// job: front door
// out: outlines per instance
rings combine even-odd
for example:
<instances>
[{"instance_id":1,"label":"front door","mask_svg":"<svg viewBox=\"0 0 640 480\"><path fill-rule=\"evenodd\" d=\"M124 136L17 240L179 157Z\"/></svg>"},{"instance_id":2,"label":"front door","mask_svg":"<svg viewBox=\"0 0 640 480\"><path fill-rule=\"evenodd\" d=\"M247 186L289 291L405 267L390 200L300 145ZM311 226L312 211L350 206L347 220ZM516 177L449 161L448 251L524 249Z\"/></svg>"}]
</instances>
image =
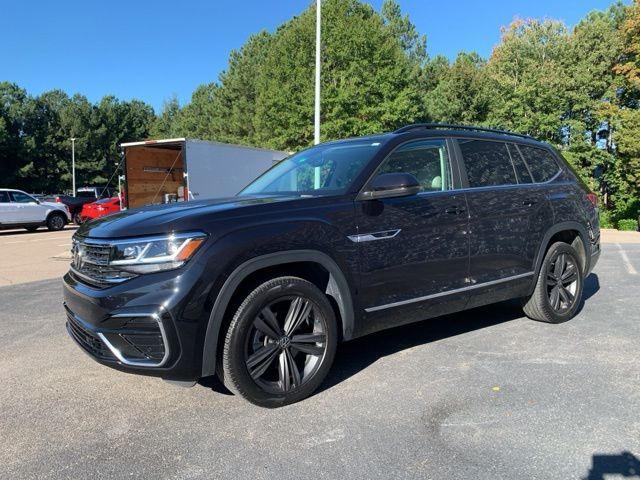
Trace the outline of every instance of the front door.
<instances>
[{"instance_id":1,"label":"front door","mask_svg":"<svg viewBox=\"0 0 640 480\"><path fill-rule=\"evenodd\" d=\"M45 220L45 209L32 197L22 192L11 191L10 195L12 202L16 208L15 223L39 223Z\"/></svg>"},{"instance_id":2,"label":"front door","mask_svg":"<svg viewBox=\"0 0 640 480\"><path fill-rule=\"evenodd\" d=\"M454 184L447 141L430 139L414 141L400 146L388 156L376 174L399 172L412 173L418 180L422 188L419 194L398 198L356 201L357 235L349 236L357 245L360 261L361 290L358 298L366 314L364 333L395 324L404 323L462 308L466 300L465 292L455 292L468 284L468 225L465 196L453 189Z\"/></svg>"}]
</instances>

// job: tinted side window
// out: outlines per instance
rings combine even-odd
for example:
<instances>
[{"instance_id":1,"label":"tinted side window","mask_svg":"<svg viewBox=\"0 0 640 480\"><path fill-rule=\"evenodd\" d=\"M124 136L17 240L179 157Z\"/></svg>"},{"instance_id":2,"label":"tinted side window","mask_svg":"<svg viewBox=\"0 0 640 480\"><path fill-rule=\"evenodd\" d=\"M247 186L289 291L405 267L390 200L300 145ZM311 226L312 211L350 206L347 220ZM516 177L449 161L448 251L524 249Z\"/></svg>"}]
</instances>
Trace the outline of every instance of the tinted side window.
<instances>
[{"instance_id":1,"label":"tinted side window","mask_svg":"<svg viewBox=\"0 0 640 480\"><path fill-rule=\"evenodd\" d=\"M480 187L498 185L517 184L515 172L505 143L481 140L458 139L470 187Z\"/></svg>"},{"instance_id":2,"label":"tinted side window","mask_svg":"<svg viewBox=\"0 0 640 480\"><path fill-rule=\"evenodd\" d=\"M531 174L529 171L527 166L524 162L519 151L516 146L512 144L508 144L508 149L516 172L517 178L519 184L527 183L531 183L533 182Z\"/></svg>"},{"instance_id":3,"label":"tinted side window","mask_svg":"<svg viewBox=\"0 0 640 480\"><path fill-rule=\"evenodd\" d=\"M394 173L401 172L413 174L420 184L420 192L451 190L452 183L448 157L445 140L422 140L402 145L387 157L378 173Z\"/></svg>"},{"instance_id":4,"label":"tinted side window","mask_svg":"<svg viewBox=\"0 0 640 480\"><path fill-rule=\"evenodd\" d=\"M11 197L13 201L13 202L20 203L33 203L36 201L31 197L21 192L11 192Z\"/></svg>"},{"instance_id":5,"label":"tinted side window","mask_svg":"<svg viewBox=\"0 0 640 480\"><path fill-rule=\"evenodd\" d=\"M548 151L543 149L521 145L517 145L533 176L535 182L545 182L549 180L558 173L559 167L553 155Z\"/></svg>"},{"instance_id":6,"label":"tinted side window","mask_svg":"<svg viewBox=\"0 0 640 480\"><path fill-rule=\"evenodd\" d=\"M10 202L8 192L4 191L0 191L0 203L8 203Z\"/></svg>"}]
</instances>

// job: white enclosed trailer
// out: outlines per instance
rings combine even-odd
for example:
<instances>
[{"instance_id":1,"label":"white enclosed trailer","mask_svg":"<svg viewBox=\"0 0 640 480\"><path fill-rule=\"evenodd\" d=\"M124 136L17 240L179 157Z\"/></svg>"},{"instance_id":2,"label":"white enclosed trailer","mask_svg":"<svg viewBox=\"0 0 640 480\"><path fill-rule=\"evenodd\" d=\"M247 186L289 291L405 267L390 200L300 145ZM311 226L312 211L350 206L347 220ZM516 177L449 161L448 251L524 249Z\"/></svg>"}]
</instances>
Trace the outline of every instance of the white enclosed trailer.
<instances>
[{"instance_id":1,"label":"white enclosed trailer","mask_svg":"<svg viewBox=\"0 0 640 480\"><path fill-rule=\"evenodd\" d=\"M287 156L286 152L207 141L179 138L125 143L120 144L124 154L125 190L126 205L131 208L152 204L203 199L216 197L233 196L270 167Z\"/></svg>"}]
</instances>

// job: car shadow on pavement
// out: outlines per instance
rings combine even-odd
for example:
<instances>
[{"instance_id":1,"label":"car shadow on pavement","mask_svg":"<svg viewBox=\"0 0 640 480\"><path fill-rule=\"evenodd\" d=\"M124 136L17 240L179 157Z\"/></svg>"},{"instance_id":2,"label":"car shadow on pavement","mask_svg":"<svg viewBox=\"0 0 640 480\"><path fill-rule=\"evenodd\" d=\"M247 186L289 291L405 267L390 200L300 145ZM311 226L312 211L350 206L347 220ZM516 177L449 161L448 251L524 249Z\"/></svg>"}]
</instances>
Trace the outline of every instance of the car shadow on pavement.
<instances>
[{"instance_id":1,"label":"car shadow on pavement","mask_svg":"<svg viewBox=\"0 0 640 480\"><path fill-rule=\"evenodd\" d=\"M520 300L511 300L427 320L371 334L339 345L335 361L333 366L318 392L331 388L368 367L380 358L417 346L422 345L489 327L524 317ZM583 304L600 289L598 276L592 273L585 280L583 292Z\"/></svg>"},{"instance_id":2,"label":"car shadow on pavement","mask_svg":"<svg viewBox=\"0 0 640 480\"><path fill-rule=\"evenodd\" d=\"M15 236L36 236L45 232L51 232L44 226L38 229L38 230L31 232L24 229L4 230L0 231L0 238L4 237ZM50 233L59 233L70 230L77 230L79 226L73 225L67 225L61 230L56 231Z\"/></svg>"},{"instance_id":3,"label":"car shadow on pavement","mask_svg":"<svg viewBox=\"0 0 640 480\"><path fill-rule=\"evenodd\" d=\"M524 317L520 301L514 300L491 305L431 319L371 334L340 345L332 369L316 393L331 388L359 372L381 358L418 345L429 343L496 325ZM202 386L220 394L233 395L216 376L202 377L198 382ZM600 289L598 276L592 273L584 280L583 301L587 300Z\"/></svg>"},{"instance_id":4,"label":"car shadow on pavement","mask_svg":"<svg viewBox=\"0 0 640 480\"><path fill-rule=\"evenodd\" d=\"M626 478L640 478L640 460L631 453L626 451L619 454L611 455L596 454L592 456L592 466L587 475L583 480L603 480L610 475L619 475Z\"/></svg>"}]
</instances>

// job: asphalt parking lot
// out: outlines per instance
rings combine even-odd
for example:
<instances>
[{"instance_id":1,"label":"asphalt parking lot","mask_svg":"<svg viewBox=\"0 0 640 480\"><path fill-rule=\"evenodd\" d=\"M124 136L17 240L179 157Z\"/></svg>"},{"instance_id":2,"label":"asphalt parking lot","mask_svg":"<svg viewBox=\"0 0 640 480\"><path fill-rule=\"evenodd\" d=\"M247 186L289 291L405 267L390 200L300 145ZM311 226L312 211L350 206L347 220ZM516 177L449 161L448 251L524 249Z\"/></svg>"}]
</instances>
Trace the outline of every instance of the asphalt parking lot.
<instances>
[{"instance_id":1,"label":"asphalt parking lot","mask_svg":"<svg viewBox=\"0 0 640 480\"><path fill-rule=\"evenodd\" d=\"M640 243L617 242L605 244L597 269L586 279L584 308L574 320L557 326L528 321L514 303L504 303L387 331L342 345L331 375L317 394L298 404L275 410L259 409L229 394L212 377L187 390L154 379L127 375L98 365L73 344L65 332L59 278L0 286L0 478L317 478L514 479L627 478L640 474ZM63 241L43 232L50 240L26 234L16 241L9 235L0 237L0 243L33 240L30 250L64 251ZM0 277L10 277L4 267L19 260L3 257ZM41 251L49 263L56 260Z\"/></svg>"}]
</instances>

